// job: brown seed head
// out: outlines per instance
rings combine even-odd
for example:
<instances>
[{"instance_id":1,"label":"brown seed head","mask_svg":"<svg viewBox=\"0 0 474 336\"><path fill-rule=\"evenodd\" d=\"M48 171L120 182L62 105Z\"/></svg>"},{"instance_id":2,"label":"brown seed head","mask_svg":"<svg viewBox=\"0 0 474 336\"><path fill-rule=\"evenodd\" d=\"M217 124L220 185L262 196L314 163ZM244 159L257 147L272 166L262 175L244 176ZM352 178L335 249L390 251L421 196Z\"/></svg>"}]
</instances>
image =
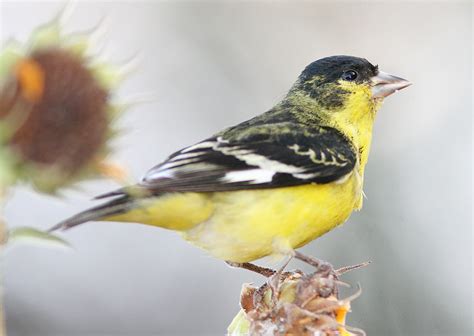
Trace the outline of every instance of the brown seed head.
<instances>
[{"instance_id":1,"label":"brown seed head","mask_svg":"<svg viewBox=\"0 0 474 336\"><path fill-rule=\"evenodd\" d=\"M21 162L34 164L38 167L53 168L65 178L71 177L95 159L105 143L109 119L107 112L109 94L97 81L83 59L65 50L57 49L45 49L36 51L26 59L21 60L0 92L0 118L12 121L11 127L12 131L7 143L19 157Z\"/></svg>"}]
</instances>

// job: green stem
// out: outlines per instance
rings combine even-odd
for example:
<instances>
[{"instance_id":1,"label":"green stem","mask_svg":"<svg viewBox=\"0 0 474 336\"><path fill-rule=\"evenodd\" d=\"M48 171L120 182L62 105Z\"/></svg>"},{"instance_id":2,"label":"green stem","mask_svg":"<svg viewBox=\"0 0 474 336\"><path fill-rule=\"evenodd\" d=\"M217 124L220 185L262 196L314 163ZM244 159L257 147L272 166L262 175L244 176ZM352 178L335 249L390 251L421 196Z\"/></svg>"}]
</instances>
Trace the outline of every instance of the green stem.
<instances>
[{"instance_id":1,"label":"green stem","mask_svg":"<svg viewBox=\"0 0 474 336\"><path fill-rule=\"evenodd\" d=\"M3 209L5 196L7 187L3 185L0 185L0 258L2 259L0 263L0 336L6 335L5 312L4 313L3 294L3 254L4 248L6 244L7 238L7 227L5 222L3 218Z\"/></svg>"}]
</instances>

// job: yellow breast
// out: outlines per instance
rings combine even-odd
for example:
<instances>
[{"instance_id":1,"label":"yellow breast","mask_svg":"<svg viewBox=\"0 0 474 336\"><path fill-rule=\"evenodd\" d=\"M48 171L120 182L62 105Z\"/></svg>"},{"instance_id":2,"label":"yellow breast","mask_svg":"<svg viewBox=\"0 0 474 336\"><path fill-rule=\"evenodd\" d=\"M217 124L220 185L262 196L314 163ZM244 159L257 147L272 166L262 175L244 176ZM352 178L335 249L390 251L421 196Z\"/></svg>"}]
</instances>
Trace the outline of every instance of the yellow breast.
<instances>
[{"instance_id":1,"label":"yellow breast","mask_svg":"<svg viewBox=\"0 0 474 336\"><path fill-rule=\"evenodd\" d=\"M214 210L208 220L190 229L183 232L185 239L206 250L214 256L220 259L237 262L248 262L275 253L280 253L282 249L300 247L327 232L347 219L360 199L361 193L360 180L353 173L346 181L321 185L313 184L301 186L262 190L216 193L211 196Z\"/></svg>"}]
</instances>

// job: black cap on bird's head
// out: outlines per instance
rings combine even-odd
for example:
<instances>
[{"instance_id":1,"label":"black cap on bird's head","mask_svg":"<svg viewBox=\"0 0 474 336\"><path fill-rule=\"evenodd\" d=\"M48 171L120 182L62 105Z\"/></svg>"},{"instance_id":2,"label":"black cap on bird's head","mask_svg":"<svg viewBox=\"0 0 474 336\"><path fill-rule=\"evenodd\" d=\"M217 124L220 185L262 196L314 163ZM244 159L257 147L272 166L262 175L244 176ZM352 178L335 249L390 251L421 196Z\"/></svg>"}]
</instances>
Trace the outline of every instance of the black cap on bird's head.
<instances>
[{"instance_id":1,"label":"black cap on bird's head","mask_svg":"<svg viewBox=\"0 0 474 336\"><path fill-rule=\"evenodd\" d=\"M365 59L351 56L332 56L317 60L308 65L300 75L300 80L305 81L315 78L319 78L322 83L335 82L341 79L344 79L360 83L365 81L369 81L371 77L377 75L378 71L378 67L373 65Z\"/></svg>"},{"instance_id":2,"label":"black cap on bird's head","mask_svg":"<svg viewBox=\"0 0 474 336\"><path fill-rule=\"evenodd\" d=\"M340 55L323 58L313 62L306 67L299 77L298 81L299 87L313 95L317 88L330 83L352 82L358 84L365 84L371 87L372 97L376 99L385 97L412 84L409 81L383 72L379 70L377 65L372 65L367 59L351 56Z\"/></svg>"}]
</instances>

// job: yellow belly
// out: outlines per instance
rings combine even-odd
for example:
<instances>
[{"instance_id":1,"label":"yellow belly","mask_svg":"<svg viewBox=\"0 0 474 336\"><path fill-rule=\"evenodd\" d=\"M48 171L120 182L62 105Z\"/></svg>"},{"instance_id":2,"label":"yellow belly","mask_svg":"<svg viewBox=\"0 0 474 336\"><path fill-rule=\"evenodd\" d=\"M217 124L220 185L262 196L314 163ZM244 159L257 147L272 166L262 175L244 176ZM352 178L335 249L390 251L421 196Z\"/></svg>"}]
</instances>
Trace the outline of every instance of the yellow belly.
<instances>
[{"instance_id":1,"label":"yellow belly","mask_svg":"<svg viewBox=\"0 0 474 336\"><path fill-rule=\"evenodd\" d=\"M142 206L128 213L110 217L105 220L118 221L138 222L180 231L185 239L209 252L213 256L225 260L237 262L248 262L279 251L283 248L297 248L320 236L346 220L359 202L361 195L360 181L354 174L344 182L320 185L314 184L274 189L208 193L203 194L195 193L169 194L164 196L143 201Z\"/></svg>"}]
</instances>

